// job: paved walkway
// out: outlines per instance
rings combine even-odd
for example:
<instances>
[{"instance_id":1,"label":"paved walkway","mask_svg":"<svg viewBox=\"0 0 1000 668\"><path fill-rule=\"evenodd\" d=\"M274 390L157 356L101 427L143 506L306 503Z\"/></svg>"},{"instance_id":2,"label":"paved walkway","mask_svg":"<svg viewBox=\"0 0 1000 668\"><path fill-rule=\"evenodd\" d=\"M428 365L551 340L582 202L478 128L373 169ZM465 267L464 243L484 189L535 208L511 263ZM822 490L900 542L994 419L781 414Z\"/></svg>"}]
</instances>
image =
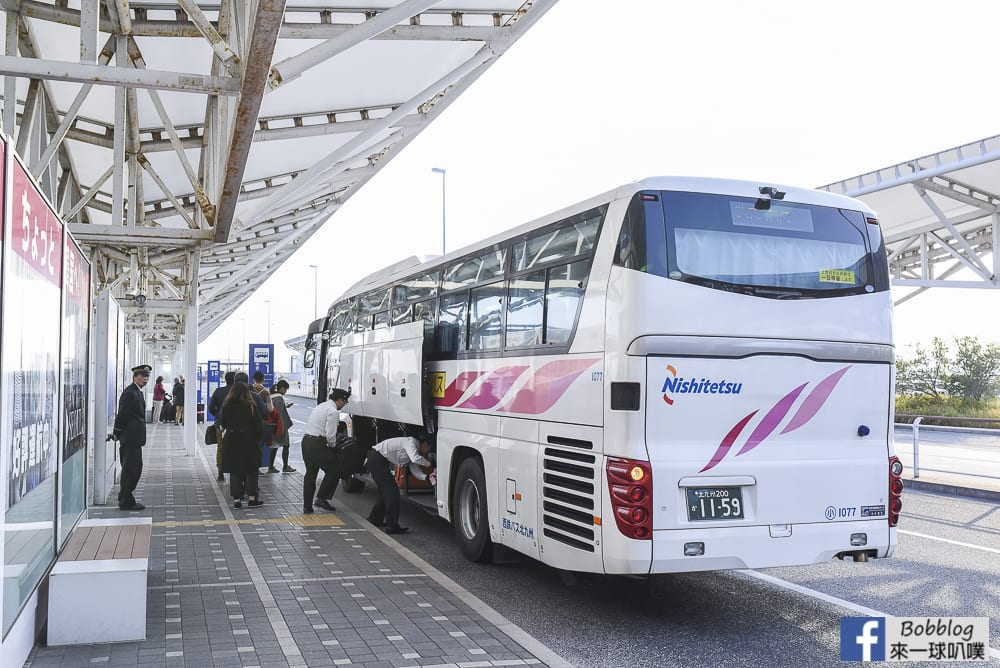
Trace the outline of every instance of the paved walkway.
<instances>
[{"instance_id":1,"label":"paved walkway","mask_svg":"<svg viewBox=\"0 0 1000 668\"><path fill-rule=\"evenodd\" d=\"M259 667L355 665L368 668L398 666L452 666L471 667L569 664L418 557L350 511L301 515L302 473L261 475L261 496L267 505L254 509L233 510L227 485L215 481L214 446L199 448L198 457L186 457L175 425L150 425L150 442L145 449L145 468L136 496L148 509L135 513L123 513L114 506L91 508L89 517L152 516L153 522L148 579L146 641L67 647L36 647L25 664L34 668L53 667L126 666Z\"/></svg>"}]
</instances>

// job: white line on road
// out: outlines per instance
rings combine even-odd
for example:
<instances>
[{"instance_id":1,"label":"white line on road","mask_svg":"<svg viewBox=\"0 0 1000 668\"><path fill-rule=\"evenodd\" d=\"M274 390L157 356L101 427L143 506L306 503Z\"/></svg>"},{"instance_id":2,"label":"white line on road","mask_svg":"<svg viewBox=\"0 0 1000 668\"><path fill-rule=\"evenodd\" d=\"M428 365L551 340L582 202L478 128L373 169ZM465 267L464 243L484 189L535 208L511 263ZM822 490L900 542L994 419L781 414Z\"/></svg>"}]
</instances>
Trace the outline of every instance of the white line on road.
<instances>
[{"instance_id":1,"label":"white line on road","mask_svg":"<svg viewBox=\"0 0 1000 668\"><path fill-rule=\"evenodd\" d=\"M1000 554L1000 549L991 548L934 536L921 533L903 530L896 530L901 534L909 535L932 540L943 542L954 545L959 546L986 551L991 553Z\"/></svg>"},{"instance_id":2,"label":"white line on road","mask_svg":"<svg viewBox=\"0 0 1000 668\"><path fill-rule=\"evenodd\" d=\"M816 590L752 570L740 570L736 573L759 580L771 585L789 590L870 617L889 617L893 615L880 611ZM1000 649L989 647L989 654L993 659L1000 660Z\"/></svg>"}]
</instances>

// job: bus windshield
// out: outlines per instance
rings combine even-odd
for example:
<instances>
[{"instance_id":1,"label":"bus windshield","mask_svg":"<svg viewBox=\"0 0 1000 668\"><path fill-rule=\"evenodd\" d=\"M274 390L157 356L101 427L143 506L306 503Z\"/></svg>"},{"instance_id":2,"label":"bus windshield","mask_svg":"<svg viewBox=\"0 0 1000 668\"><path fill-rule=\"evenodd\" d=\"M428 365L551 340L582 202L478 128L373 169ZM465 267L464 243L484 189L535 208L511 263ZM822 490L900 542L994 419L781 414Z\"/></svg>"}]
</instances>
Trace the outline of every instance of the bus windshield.
<instances>
[{"instance_id":1,"label":"bus windshield","mask_svg":"<svg viewBox=\"0 0 1000 668\"><path fill-rule=\"evenodd\" d=\"M864 214L858 211L776 200L699 193L662 191L640 193L631 207L623 238L630 236L629 246L640 249L644 258L630 263L634 268L706 287L777 299L831 297L888 290L888 273L879 269L881 247L873 249ZM627 259L620 239L618 263L631 266Z\"/></svg>"}]
</instances>

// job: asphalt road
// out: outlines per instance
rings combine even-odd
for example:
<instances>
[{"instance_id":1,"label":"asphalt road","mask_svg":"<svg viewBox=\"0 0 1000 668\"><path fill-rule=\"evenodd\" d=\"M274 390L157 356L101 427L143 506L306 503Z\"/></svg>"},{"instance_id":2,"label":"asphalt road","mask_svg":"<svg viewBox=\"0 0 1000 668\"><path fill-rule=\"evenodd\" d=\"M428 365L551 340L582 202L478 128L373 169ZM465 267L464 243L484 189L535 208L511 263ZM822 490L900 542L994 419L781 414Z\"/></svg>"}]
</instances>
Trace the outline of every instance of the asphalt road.
<instances>
[{"instance_id":1,"label":"asphalt road","mask_svg":"<svg viewBox=\"0 0 1000 668\"><path fill-rule=\"evenodd\" d=\"M538 562L511 555L499 563L484 566L466 561L457 549L451 525L413 505L404 505L401 522L412 530L399 538L400 542L575 666L844 666L839 659L840 617L885 615L911 617L944 616L990 617L992 665L1000 665L1000 507L993 502L906 491L896 556L866 563L836 562L806 567L654 576L647 579L578 574L570 577ZM339 489L334 503L366 515L375 498L370 483L363 494L347 494ZM302 427L312 403L297 399L292 416ZM293 443L298 443L301 432L293 427ZM293 446L293 461L299 454L297 446Z\"/></svg>"}]
</instances>

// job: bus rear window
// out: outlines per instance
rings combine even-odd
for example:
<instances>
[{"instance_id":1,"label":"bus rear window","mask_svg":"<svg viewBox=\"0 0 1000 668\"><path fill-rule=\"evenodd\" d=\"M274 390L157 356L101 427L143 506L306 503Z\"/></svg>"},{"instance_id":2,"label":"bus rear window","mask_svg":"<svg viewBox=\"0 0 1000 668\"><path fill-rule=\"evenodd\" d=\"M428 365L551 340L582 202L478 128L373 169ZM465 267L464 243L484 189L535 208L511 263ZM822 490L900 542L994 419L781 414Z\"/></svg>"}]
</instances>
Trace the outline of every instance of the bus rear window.
<instances>
[{"instance_id":1,"label":"bus rear window","mask_svg":"<svg viewBox=\"0 0 1000 668\"><path fill-rule=\"evenodd\" d=\"M811 298L836 296L888 290L888 275L879 265L886 261L879 248L872 250L864 215L857 211L784 201L687 192L662 192L637 194L623 227L617 260L620 265L711 288L770 298Z\"/></svg>"}]
</instances>

